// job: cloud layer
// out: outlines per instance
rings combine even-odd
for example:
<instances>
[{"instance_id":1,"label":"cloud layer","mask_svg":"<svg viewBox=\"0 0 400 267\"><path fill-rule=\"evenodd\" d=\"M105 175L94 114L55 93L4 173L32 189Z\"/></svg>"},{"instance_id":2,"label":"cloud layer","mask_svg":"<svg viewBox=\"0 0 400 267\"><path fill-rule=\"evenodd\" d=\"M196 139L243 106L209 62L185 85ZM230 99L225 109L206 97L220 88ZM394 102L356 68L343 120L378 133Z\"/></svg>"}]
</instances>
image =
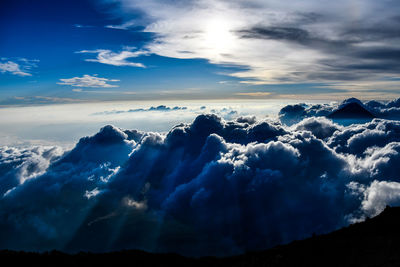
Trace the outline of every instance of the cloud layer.
<instances>
[{"instance_id":1,"label":"cloud layer","mask_svg":"<svg viewBox=\"0 0 400 267\"><path fill-rule=\"evenodd\" d=\"M351 103L356 103L368 111L376 117L385 119L394 120L400 120L400 98L391 101L383 102L373 100L365 102L364 103L359 100L355 98L350 98L345 100L341 104L336 103L328 104L306 104L304 103L292 105L288 105L282 108L279 113L280 120L285 124L290 125L299 122L305 118L314 117L327 116L333 112Z\"/></svg>"},{"instance_id":2,"label":"cloud layer","mask_svg":"<svg viewBox=\"0 0 400 267\"><path fill-rule=\"evenodd\" d=\"M240 117L233 121L226 121L215 115L199 115L191 124L178 124L166 134L121 129L107 125L94 136L82 138L72 150L63 153L57 148L33 148L29 149L7 148L0 150L0 171L2 196L0 200L0 248L34 250L59 249L70 251L88 250L103 251L136 248L161 252L176 252L188 255L225 255L266 248L284 242L307 237L315 233L323 233L379 213L387 204L400 205L400 180L398 176L400 163L400 121L377 119L367 123L342 126L322 117L308 118L290 127L277 122L265 120L258 121L253 117Z\"/></svg>"},{"instance_id":3,"label":"cloud layer","mask_svg":"<svg viewBox=\"0 0 400 267\"><path fill-rule=\"evenodd\" d=\"M147 44L146 48L149 52L164 56L178 58L204 58L215 64L232 65L243 67L242 71L233 72L229 75L241 78L243 83L256 84L309 83L323 83L330 88L342 91L354 90L359 91L373 91L377 89L392 90L398 88L398 57L400 49L399 29L400 21L398 15L400 8L399 3L393 0L385 1L350 1L341 0L333 2L312 0L300 1L287 6L276 0L260 1L256 0L250 1L203 0L199 1L168 1L154 0L148 1L126 0L115 0L119 5L117 14L127 22L145 27L145 32L155 33L155 39ZM130 27L119 27L128 31ZM143 14L140 19L136 14Z\"/></svg>"},{"instance_id":4,"label":"cloud layer","mask_svg":"<svg viewBox=\"0 0 400 267\"><path fill-rule=\"evenodd\" d=\"M145 112L157 111L164 112L172 111L187 110L187 107L181 107L177 106L173 107L169 107L164 105L160 105L158 106L152 106L146 109L145 108L141 108L125 110L117 110L107 111L95 113L92 115L108 115L126 113Z\"/></svg>"},{"instance_id":5,"label":"cloud layer","mask_svg":"<svg viewBox=\"0 0 400 267\"><path fill-rule=\"evenodd\" d=\"M61 79L59 80L61 81L56 84L64 85L68 85L76 87L85 87L100 88L98 87L104 88L119 87L116 85L110 84L107 82L117 82L120 80L103 78L97 76L96 74L92 76L86 74L82 76L84 77L76 77L65 79Z\"/></svg>"}]
</instances>

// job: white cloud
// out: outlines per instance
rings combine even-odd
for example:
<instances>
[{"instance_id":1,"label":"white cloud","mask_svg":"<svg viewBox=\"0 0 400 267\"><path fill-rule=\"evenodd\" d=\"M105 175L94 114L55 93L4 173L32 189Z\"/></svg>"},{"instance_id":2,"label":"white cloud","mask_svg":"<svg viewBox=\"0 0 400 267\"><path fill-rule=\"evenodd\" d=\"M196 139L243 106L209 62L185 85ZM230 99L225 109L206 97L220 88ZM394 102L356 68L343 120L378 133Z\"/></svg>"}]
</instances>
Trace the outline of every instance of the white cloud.
<instances>
[{"instance_id":1,"label":"white cloud","mask_svg":"<svg viewBox=\"0 0 400 267\"><path fill-rule=\"evenodd\" d=\"M133 21L129 21L122 24L118 25L106 25L105 28L114 29L123 30L127 30L131 28L131 27L136 25L137 24Z\"/></svg>"},{"instance_id":2,"label":"white cloud","mask_svg":"<svg viewBox=\"0 0 400 267\"><path fill-rule=\"evenodd\" d=\"M8 62L0 63L0 71L3 73L9 72L9 73L20 76L31 76L33 75L25 71L21 65L15 62L11 61L6 61Z\"/></svg>"},{"instance_id":3,"label":"white cloud","mask_svg":"<svg viewBox=\"0 0 400 267\"><path fill-rule=\"evenodd\" d=\"M119 52L113 52L110 50L101 49L95 50L83 50L76 53L93 53L97 54L96 59L85 59L85 61L92 62L96 62L110 65L119 66L126 66L139 67L144 68L145 66L141 63L130 62L126 59L130 58L134 58L148 54L148 52L142 50L132 51L133 48L127 47L127 49Z\"/></svg>"},{"instance_id":4,"label":"white cloud","mask_svg":"<svg viewBox=\"0 0 400 267\"><path fill-rule=\"evenodd\" d=\"M373 181L369 187L367 187L363 193L364 195L364 199L362 202L362 209L370 216L375 216L382 212L387 205L394 205L396 206L400 204L400 183L396 182L378 181Z\"/></svg>"},{"instance_id":5,"label":"white cloud","mask_svg":"<svg viewBox=\"0 0 400 267\"><path fill-rule=\"evenodd\" d=\"M61 82L56 83L62 85L67 85L79 87L95 87L93 88L100 87L105 88L118 87L117 85L113 85L108 83L109 82L118 82L119 80L114 79L110 79L97 77L97 75L92 76L90 75L83 75L83 77L75 77L67 79L60 79Z\"/></svg>"},{"instance_id":6,"label":"white cloud","mask_svg":"<svg viewBox=\"0 0 400 267\"><path fill-rule=\"evenodd\" d=\"M102 192L96 187L95 189L91 190L92 191L86 190L86 191L84 195L87 199L89 199L96 196Z\"/></svg>"},{"instance_id":7,"label":"white cloud","mask_svg":"<svg viewBox=\"0 0 400 267\"><path fill-rule=\"evenodd\" d=\"M35 146L23 148L3 146L4 147L0 147L0 164L2 167L2 171L1 175L2 179L2 183L0 186L0 197L7 192L11 192L13 188L24 183L26 181L37 177L45 172L51 163L60 158L64 152L62 148L55 146L51 147L43 146Z\"/></svg>"},{"instance_id":8,"label":"white cloud","mask_svg":"<svg viewBox=\"0 0 400 267\"><path fill-rule=\"evenodd\" d=\"M130 207L139 210L145 210L147 209L147 205L146 201L139 202L132 199L128 197L126 197L123 199L123 203L128 207Z\"/></svg>"}]
</instances>

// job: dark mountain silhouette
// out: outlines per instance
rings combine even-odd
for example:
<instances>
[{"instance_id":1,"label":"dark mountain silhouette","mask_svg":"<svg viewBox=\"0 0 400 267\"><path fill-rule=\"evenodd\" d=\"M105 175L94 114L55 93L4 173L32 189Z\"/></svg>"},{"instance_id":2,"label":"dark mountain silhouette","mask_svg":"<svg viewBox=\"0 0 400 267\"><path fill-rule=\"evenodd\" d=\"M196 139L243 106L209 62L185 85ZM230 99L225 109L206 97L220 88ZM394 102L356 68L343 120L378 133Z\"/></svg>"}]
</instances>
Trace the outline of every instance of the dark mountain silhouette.
<instances>
[{"instance_id":1,"label":"dark mountain silhouette","mask_svg":"<svg viewBox=\"0 0 400 267\"><path fill-rule=\"evenodd\" d=\"M352 98L345 101L340 105L338 109L329 114L327 117L333 119L372 119L376 117L373 113L368 110L358 99Z\"/></svg>"},{"instance_id":2,"label":"dark mountain silhouette","mask_svg":"<svg viewBox=\"0 0 400 267\"><path fill-rule=\"evenodd\" d=\"M316 236L300 241L295 241L289 244L276 247L268 250L256 252L250 252L237 256L222 258L209 257L201 258L189 258L173 254L157 254L134 250L98 254L86 253L80 253L72 255L59 252L36 253L7 251L0 251L1 262L8 262L18 266L19 264L47 266L177 266L272 266L400 266L400 207L394 208L387 207L382 213L374 218L364 221L325 235Z\"/></svg>"}]
</instances>

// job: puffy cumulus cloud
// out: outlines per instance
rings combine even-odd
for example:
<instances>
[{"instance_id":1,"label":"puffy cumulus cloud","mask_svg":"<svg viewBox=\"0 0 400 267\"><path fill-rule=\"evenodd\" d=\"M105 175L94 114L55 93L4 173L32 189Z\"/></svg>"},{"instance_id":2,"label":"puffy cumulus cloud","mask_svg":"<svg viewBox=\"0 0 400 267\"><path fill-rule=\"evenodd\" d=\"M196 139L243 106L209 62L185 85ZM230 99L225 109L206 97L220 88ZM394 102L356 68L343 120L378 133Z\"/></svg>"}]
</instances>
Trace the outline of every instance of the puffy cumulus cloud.
<instances>
[{"instance_id":1,"label":"puffy cumulus cloud","mask_svg":"<svg viewBox=\"0 0 400 267\"><path fill-rule=\"evenodd\" d=\"M64 85L68 85L78 87L91 87L96 88L100 87L105 88L118 87L117 85L113 85L108 83L109 82L117 82L120 80L113 79L101 78L96 75L96 74L92 76L85 74L87 75L83 75L83 77L76 77L65 79L61 79L59 80L61 81L56 84Z\"/></svg>"},{"instance_id":2,"label":"puffy cumulus cloud","mask_svg":"<svg viewBox=\"0 0 400 267\"><path fill-rule=\"evenodd\" d=\"M359 125L342 126L322 117L309 118L290 127L274 121L243 117L228 121L216 115L198 115L192 123L175 125L167 134L120 129L112 126L103 127L95 136L82 138L72 150L54 158L47 170L24 182L13 185L15 188L0 199L0 248L38 250L48 249L105 251L136 248L159 252L176 252L188 255L226 255L270 247L277 244L307 237L315 233L324 233L380 212L387 204L395 205L399 204L400 122L378 119ZM15 177L20 165L1 163L1 169Z\"/></svg>"},{"instance_id":3,"label":"puffy cumulus cloud","mask_svg":"<svg viewBox=\"0 0 400 267\"><path fill-rule=\"evenodd\" d=\"M363 193L364 194L364 198L362 202L362 209L366 211L368 215L373 216L377 215L384 209L386 205L400 205L400 183L396 182L377 181L373 181L370 186L367 187Z\"/></svg>"},{"instance_id":4,"label":"puffy cumulus cloud","mask_svg":"<svg viewBox=\"0 0 400 267\"><path fill-rule=\"evenodd\" d=\"M400 182L394 182L380 181L374 180L371 184L365 185L355 182L351 182L348 187L355 195L359 195L362 200L361 205L361 209L364 214L361 218L357 218L350 216L350 220L355 221L360 221L366 217L378 215L387 205L396 206L400 204Z\"/></svg>"},{"instance_id":5,"label":"puffy cumulus cloud","mask_svg":"<svg viewBox=\"0 0 400 267\"><path fill-rule=\"evenodd\" d=\"M355 98L350 98L345 100L341 103L323 104L304 104L306 103L292 105L288 105L282 108L279 113L280 121L288 125L291 125L299 122L305 118L314 117L318 117L329 116L334 112L341 109L345 108L349 104L355 103L368 112L370 112L374 117L392 120L400 120L400 99L396 99L388 102L381 102L374 100L362 103L363 102ZM351 120L348 124L353 123L359 123L361 120ZM358 115L350 113L347 114L350 120L352 117L352 115ZM362 120L364 122L366 120Z\"/></svg>"},{"instance_id":6,"label":"puffy cumulus cloud","mask_svg":"<svg viewBox=\"0 0 400 267\"><path fill-rule=\"evenodd\" d=\"M60 147L37 147L23 148L9 147L0 147L0 178L1 176L0 185L0 196L6 194L12 191L17 186L24 183L26 180L34 178L44 173L51 163L57 159L62 155L63 151Z\"/></svg>"},{"instance_id":7,"label":"puffy cumulus cloud","mask_svg":"<svg viewBox=\"0 0 400 267\"><path fill-rule=\"evenodd\" d=\"M321 104L309 105L302 103L303 104L288 105L282 108L279 113L279 117L282 122L288 125L291 125L299 122L305 118L310 117L314 117L327 116L334 110L335 106L327 104Z\"/></svg>"},{"instance_id":8,"label":"puffy cumulus cloud","mask_svg":"<svg viewBox=\"0 0 400 267\"><path fill-rule=\"evenodd\" d=\"M295 129L298 130L303 130L312 132L317 138L321 139L325 139L332 136L336 131L341 130L344 128L336 123L332 123L332 121L325 118L320 118L312 117L310 118L304 119L304 120L297 124L296 125Z\"/></svg>"},{"instance_id":9,"label":"puffy cumulus cloud","mask_svg":"<svg viewBox=\"0 0 400 267\"><path fill-rule=\"evenodd\" d=\"M82 138L74 148L52 163L45 173L32 179L28 179L23 183L16 186L13 190L2 197L2 207L0 213L0 224L5 226L0 242L0 246L16 249L38 250L56 248L62 249L71 238L95 202L96 197L105 194L105 186L113 176L117 174L121 165L127 160L132 149L142 134L136 131L128 131L124 132L112 126L105 126L95 136ZM22 244L15 240L24 240Z\"/></svg>"},{"instance_id":10,"label":"puffy cumulus cloud","mask_svg":"<svg viewBox=\"0 0 400 267\"><path fill-rule=\"evenodd\" d=\"M396 99L389 102L384 103L376 101L370 101L365 104L368 108L380 117L388 119L400 119L400 98Z\"/></svg>"},{"instance_id":11,"label":"puffy cumulus cloud","mask_svg":"<svg viewBox=\"0 0 400 267\"><path fill-rule=\"evenodd\" d=\"M360 155L365 152L369 148L383 147L392 142L399 142L400 126L400 121L391 121L379 119L375 119L370 122L365 124L354 124L341 129L343 130L334 132L327 142L330 146L335 147L336 151L343 153L349 153L357 155Z\"/></svg>"},{"instance_id":12,"label":"puffy cumulus cloud","mask_svg":"<svg viewBox=\"0 0 400 267\"><path fill-rule=\"evenodd\" d=\"M233 118L238 117L238 112L232 108L230 107L223 107L225 108L217 109L211 109L210 111L211 113L216 114L220 116L225 119L230 120L235 119ZM202 109L200 110L205 110L205 107L204 109L200 108Z\"/></svg>"}]
</instances>

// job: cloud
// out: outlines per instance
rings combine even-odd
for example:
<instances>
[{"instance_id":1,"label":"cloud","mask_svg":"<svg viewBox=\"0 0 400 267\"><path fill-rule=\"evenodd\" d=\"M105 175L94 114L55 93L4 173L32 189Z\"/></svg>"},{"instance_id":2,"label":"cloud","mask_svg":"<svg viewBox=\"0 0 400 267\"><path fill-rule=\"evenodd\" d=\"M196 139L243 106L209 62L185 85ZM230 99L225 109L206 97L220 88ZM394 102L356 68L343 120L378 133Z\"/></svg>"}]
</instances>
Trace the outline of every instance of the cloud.
<instances>
[{"instance_id":1,"label":"cloud","mask_svg":"<svg viewBox=\"0 0 400 267\"><path fill-rule=\"evenodd\" d=\"M155 38L144 45L149 52L164 56L184 59L191 58L203 58L214 64L237 66L239 71L231 71L230 75L241 79L243 83L258 84L309 83L326 83L331 85L330 89L339 89L345 86L346 91L359 90L361 83L367 86L362 91L369 92L377 87L367 85L387 82L387 78L396 77L400 66L396 56L400 47L398 36L400 23L398 16L400 5L393 0L381 2L371 0L354 3L343 0L326 3L315 0L303 1L287 6L275 0L246 2L240 1L210 0L180 2L155 0L148 1L128 0L118 0L118 9L115 13L128 24L141 13L140 19L136 23L143 27L145 32L153 33ZM400 81L392 81L392 87L397 88ZM381 16L375 16L378 9ZM123 23L121 28L126 28Z\"/></svg>"},{"instance_id":2,"label":"cloud","mask_svg":"<svg viewBox=\"0 0 400 267\"><path fill-rule=\"evenodd\" d=\"M16 60L17 62L9 60L6 59L8 58L2 58L0 64L0 72L3 73L11 73L11 74L23 77L26 76L32 76L32 74L28 72L33 68L38 66L37 65L38 60L30 60L23 58L19 58Z\"/></svg>"},{"instance_id":3,"label":"cloud","mask_svg":"<svg viewBox=\"0 0 400 267\"><path fill-rule=\"evenodd\" d=\"M238 116L238 112L230 107L223 107L225 108L217 109L211 109L210 112L217 115L222 117L225 119L232 119ZM199 109L204 111L206 108L207 107L202 108L202 107Z\"/></svg>"},{"instance_id":4,"label":"cloud","mask_svg":"<svg viewBox=\"0 0 400 267\"><path fill-rule=\"evenodd\" d=\"M279 112L279 116L281 121L286 124L289 125L299 122L305 118L309 117L313 117L328 116L331 112L337 108L337 105L322 104L308 105L304 103L300 103L302 104L288 105L282 108Z\"/></svg>"},{"instance_id":5,"label":"cloud","mask_svg":"<svg viewBox=\"0 0 400 267\"><path fill-rule=\"evenodd\" d=\"M363 195L362 205L361 209L365 212L366 216L372 217L378 215L387 205L394 206L398 206L400 203L400 183L396 182L378 181L374 180L370 185L364 185L357 183L353 183L349 185L350 188L359 194Z\"/></svg>"},{"instance_id":6,"label":"cloud","mask_svg":"<svg viewBox=\"0 0 400 267\"><path fill-rule=\"evenodd\" d=\"M396 99L385 103L383 103L376 101L370 101L365 104L368 108L378 116L382 118L391 119L399 119L400 117L400 99Z\"/></svg>"},{"instance_id":7,"label":"cloud","mask_svg":"<svg viewBox=\"0 0 400 267\"><path fill-rule=\"evenodd\" d=\"M77 28L94 28L94 26L90 25L75 24L73 26Z\"/></svg>"},{"instance_id":8,"label":"cloud","mask_svg":"<svg viewBox=\"0 0 400 267\"><path fill-rule=\"evenodd\" d=\"M396 120L400 119L400 99L396 99L388 102L381 102L374 100L368 101L364 103L356 98L351 98L344 100L341 104L336 103L328 104L304 104L306 103L292 105L288 105L282 108L279 113L280 120L285 124L290 125L298 122L306 118L313 117L328 116L333 112L345 106L350 103L357 103L371 113L376 117L385 119Z\"/></svg>"},{"instance_id":9,"label":"cloud","mask_svg":"<svg viewBox=\"0 0 400 267\"><path fill-rule=\"evenodd\" d=\"M63 150L59 147L41 147L37 146L25 148L10 147L4 146L6 147L0 147L0 164L1 168L0 175L1 179L0 188L0 195L2 196L17 186L22 184L26 181L34 178L44 173L51 163L62 156Z\"/></svg>"},{"instance_id":10,"label":"cloud","mask_svg":"<svg viewBox=\"0 0 400 267\"><path fill-rule=\"evenodd\" d=\"M128 21L124 23L119 25L106 25L105 28L114 29L123 30L127 30L131 28L136 25L135 21Z\"/></svg>"},{"instance_id":11,"label":"cloud","mask_svg":"<svg viewBox=\"0 0 400 267\"><path fill-rule=\"evenodd\" d=\"M33 76L29 73L21 71L19 64L16 63L11 61L8 61L4 63L0 63L0 69L2 73L9 72L15 75L22 76Z\"/></svg>"},{"instance_id":12,"label":"cloud","mask_svg":"<svg viewBox=\"0 0 400 267\"><path fill-rule=\"evenodd\" d=\"M235 93L235 95L241 96L258 97L264 97L269 96L272 94L269 92L241 92L239 93Z\"/></svg>"},{"instance_id":13,"label":"cloud","mask_svg":"<svg viewBox=\"0 0 400 267\"><path fill-rule=\"evenodd\" d=\"M0 105L8 106L17 105L40 105L46 104L67 103L73 103L84 102L85 100L73 98L60 97L40 96L26 96L22 97L17 97L7 98L0 101Z\"/></svg>"},{"instance_id":14,"label":"cloud","mask_svg":"<svg viewBox=\"0 0 400 267\"><path fill-rule=\"evenodd\" d=\"M94 188L94 189L90 191L86 190L85 194L83 195L89 199L96 196L102 192L100 191L96 188Z\"/></svg>"},{"instance_id":15,"label":"cloud","mask_svg":"<svg viewBox=\"0 0 400 267\"><path fill-rule=\"evenodd\" d=\"M288 40L301 43L303 42L307 42L307 39L309 39L309 33L306 31L298 28L282 27L253 27L255 28L239 31L240 35L241 33L241 38L269 39L282 40Z\"/></svg>"},{"instance_id":16,"label":"cloud","mask_svg":"<svg viewBox=\"0 0 400 267\"><path fill-rule=\"evenodd\" d=\"M170 111L187 110L187 107L177 107L179 106L172 107L168 107L164 105L158 105L160 106L153 107L153 106L147 109L140 108L136 109L122 110L117 110L107 111L95 113L92 115L108 115L126 113L142 112L157 111L166 112Z\"/></svg>"},{"instance_id":17,"label":"cloud","mask_svg":"<svg viewBox=\"0 0 400 267\"><path fill-rule=\"evenodd\" d=\"M56 83L62 85L67 85L79 87L91 87L95 88L100 87L105 88L118 87L117 85L113 85L108 83L109 82L117 82L120 80L103 78L98 77L96 74L93 76L89 75L85 74L87 75L83 75L83 77L75 77L67 79L60 79L61 82Z\"/></svg>"},{"instance_id":18,"label":"cloud","mask_svg":"<svg viewBox=\"0 0 400 267\"><path fill-rule=\"evenodd\" d=\"M84 90L81 88L73 88L72 91L77 93L81 93L104 94L112 94L129 95L137 95L138 93L139 92L129 91L125 91L107 90Z\"/></svg>"},{"instance_id":19,"label":"cloud","mask_svg":"<svg viewBox=\"0 0 400 267\"><path fill-rule=\"evenodd\" d=\"M148 52L143 50L132 51L133 48L127 48L129 49L118 52L113 52L110 50L101 49L95 50L83 50L76 53L92 53L97 54L96 59L85 59L85 61L92 62L96 62L116 66L124 66L139 67L143 68L145 67L142 63L138 63L127 61L128 58L134 58L145 55L148 55Z\"/></svg>"},{"instance_id":20,"label":"cloud","mask_svg":"<svg viewBox=\"0 0 400 267\"><path fill-rule=\"evenodd\" d=\"M165 134L122 129L107 125L93 136L82 138L70 152L60 153L45 148L35 157L29 149L26 157L21 157L15 148L4 148L0 164L2 181L15 181L1 184L3 192L14 188L0 199L0 223L3 229L0 238L0 248L31 250L59 249L69 251L105 251L136 248L159 252L175 252L193 256L210 255L229 255L251 250L257 250L310 236L314 233L325 233L366 217L376 215L387 205L399 205L400 121L376 119L366 123L343 126L322 117L308 118L289 127L277 121L258 120L254 117L240 117L234 120L225 120L214 114L202 114L191 123L178 124ZM25 167L24 162L34 162L33 157L46 158L45 164L33 164L40 167ZM26 173L24 182L19 184L19 170L25 169L36 174Z\"/></svg>"}]
</instances>

